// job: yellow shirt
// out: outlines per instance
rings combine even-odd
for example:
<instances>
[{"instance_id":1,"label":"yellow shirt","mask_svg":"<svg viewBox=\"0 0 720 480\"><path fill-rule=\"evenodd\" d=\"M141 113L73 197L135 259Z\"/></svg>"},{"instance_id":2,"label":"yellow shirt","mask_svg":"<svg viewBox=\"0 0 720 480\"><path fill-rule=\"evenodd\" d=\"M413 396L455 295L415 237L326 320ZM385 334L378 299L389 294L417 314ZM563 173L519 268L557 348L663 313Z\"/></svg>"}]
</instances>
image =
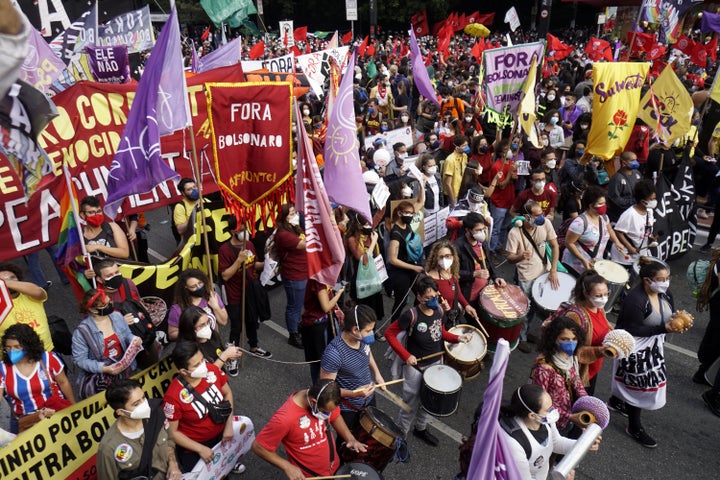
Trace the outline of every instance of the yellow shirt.
<instances>
[{"instance_id":1,"label":"yellow shirt","mask_svg":"<svg viewBox=\"0 0 720 480\"><path fill-rule=\"evenodd\" d=\"M460 188L464 171L467 163L467 154L452 152L445 160L443 164L442 179L443 177L443 190L446 195L450 195L450 194L445 185L445 180L446 176L451 176L452 180L451 184L454 197L457 198Z\"/></svg>"},{"instance_id":2,"label":"yellow shirt","mask_svg":"<svg viewBox=\"0 0 720 480\"><path fill-rule=\"evenodd\" d=\"M46 351L51 351L55 348L52 340L45 310L43 304L46 300L38 301L24 294L20 294L16 297L12 298L13 307L6 318L0 324L0 339L10 326L17 324L28 324L38 334L43 344Z\"/></svg>"}]
</instances>

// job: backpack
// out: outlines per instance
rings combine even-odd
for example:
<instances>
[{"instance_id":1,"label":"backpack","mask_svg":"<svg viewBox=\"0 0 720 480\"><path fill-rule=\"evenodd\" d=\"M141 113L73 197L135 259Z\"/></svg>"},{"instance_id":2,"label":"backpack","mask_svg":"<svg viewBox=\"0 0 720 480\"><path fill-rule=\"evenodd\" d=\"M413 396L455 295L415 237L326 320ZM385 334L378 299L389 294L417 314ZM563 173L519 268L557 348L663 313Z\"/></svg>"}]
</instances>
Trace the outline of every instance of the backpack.
<instances>
[{"instance_id":1,"label":"backpack","mask_svg":"<svg viewBox=\"0 0 720 480\"><path fill-rule=\"evenodd\" d=\"M542 326L543 332L547 325L555 319L566 315L570 312L577 314L580 319L581 327L587 332L589 327L591 324L591 320L586 312L580 307L570 302L562 302L557 310L544 320Z\"/></svg>"},{"instance_id":2,"label":"backpack","mask_svg":"<svg viewBox=\"0 0 720 480\"><path fill-rule=\"evenodd\" d=\"M422 259L424 251L421 238L418 234L411 230L411 232L406 236L405 241L408 258L409 261L414 264L419 265Z\"/></svg>"},{"instance_id":3,"label":"backpack","mask_svg":"<svg viewBox=\"0 0 720 480\"><path fill-rule=\"evenodd\" d=\"M558 246L561 255L565 247L566 236L570 226L576 217L572 217L563 221L561 225L556 231ZM583 234L587 229L587 220L583 214L578 215L583 219Z\"/></svg>"},{"instance_id":4,"label":"backpack","mask_svg":"<svg viewBox=\"0 0 720 480\"><path fill-rule=\"evenodd\" d=\"M692 292L693 297L696 297L706 279L710 265L710 261L702 259L698 259L690 263L687 269L686 276L689 288Z\"/></svg>"},{"instance_id":5,"label":"backpack","mask_svg":"<svg viewBox=\"0 0 720 480\"><path fill-rule=\"evenodd\" d=\"M499 424L503 430L520 444L524 451L527 459L529 460L532 453L532 448L527 437L520 426L513 421L512 417L501 415L499 419Z\"/></svg>"},{"instance_id":6,"label":"backpack","mask_svg":"<svg viewBox=\"0 0 720 480\"><path fill-rule=\"evenodd\" d=\"M123 315L131 314L140 321L129 326L132 333L141 338L144 349L147 350L152 346L156 338L155 329L151 316L139 299L134 298L129 287L127 280L123 277L123 283L118 291L123 299L123 302L113 302L115 309Z\"/></svg>"}]
</instances>

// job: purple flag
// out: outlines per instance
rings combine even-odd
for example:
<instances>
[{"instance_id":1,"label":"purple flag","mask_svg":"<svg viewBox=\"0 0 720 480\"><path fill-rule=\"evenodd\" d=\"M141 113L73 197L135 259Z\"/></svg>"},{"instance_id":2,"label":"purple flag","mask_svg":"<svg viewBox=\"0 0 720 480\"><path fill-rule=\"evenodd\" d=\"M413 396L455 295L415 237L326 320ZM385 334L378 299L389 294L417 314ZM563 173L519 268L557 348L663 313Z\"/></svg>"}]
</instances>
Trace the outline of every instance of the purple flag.
<instances>
[{"instance_id":1,"label":"purple flag","mask_svg":"<svg viewBox=\"0 0 720 480\"><path fill-rule=\"evenodd\" d=\"M238 64L241 60L242 48L241 41L241 37L237 37L237 38L208 54L200 59L198 72L204 72L216 68Z\"/></svg>"},{"instance_id":2,"label":"purple flag","mask_svg":"<svg viewBox=\"0 0 720 480\"><path fill-rule=\"evenodd\" d=\"M49 86L58 78L66 67L65 63L58 57L38 31L31 27L28 43L28 51L22 66L19 78L45 93L49 94Z\"/></svg>"},{"instance_id":3,"label":"purple flag","mask_svg":"<svg viewBox=\"0 0 720 480\"><path fill-rule=\"evenodd\" d=\"M362 175L359 153L359 143L357 137L353 101L353 79L355 64L355 54L353 54L348 64L338 90L337 95L329 115L326 140L324 148L325 174L325 184L329 198L334 202L352 209L359 213L368 221L372 220L370 209L368 193Z\"/></svg>"},{"instance_id":4,"label":"purple flag","mask_svg":"<svg viewBox=\"0 0 720 480\"><path fill-rule=\"evenodd\" d=\"M158 185L172 178L179 178L179 174L166 165L160 155L160 137L190 125L190 118L186 84L184 76L179 29L176 10L173 5L170 16L164 26L152 51L139 84L115 157L109 168L107 201L104 210L107 216L114 219L124 199L131 195L149 192Z\"/></svg>"},{"instance_id":5,"label":"purple flag","mask_svg":"<svg viewBox=\"0 0 720 480\"><path fill-rule=\"evenodd\" d=\"M440 105L434 88L430 80L426 67L419 49L413 27L409 30L410 36L410 47L412 63L413 78L420 94L427 99L434 102L439 106Z\"/></svg>"},{"instance_id":6,"label":"purple flag","mask_svg":"<svg viewBox=\"0 0 720 480\"><path fill-rule=\"evenodd\" d=\"M489 376L488 385L484 393L482 413L479 422L474 446L467 477L469 479L477 479L514 480L520 478L520 474L508 447L498 420L499 411L502 400L503 381L509 358L509 343L504 339L499 339Z\"/></svg>"},{"instance_id":7,"label":"purple flag","mask_svg":"<svg viewBox=\"0 0 720 480\"><path fill-rule=\"evenodd\" d=\"M104 47L87 45L86 50L88 57L88 63L93 75L98 82L105 83L114 83L118 84L127 83L130 79L130 67L129 63L128 50L126 46L110 46Z\"/></svg>"},{"instance_id":8,"label":"purple flag","mask_svg":"<svg viewBox=\"0 0 720 480\"><path fill-rule=\"evenodd\" d=\"M701 29L702 32L715 32L720 33L720 14L716 14L706 11L704 11L702 16Z\"/></svg>"}]
</instances>

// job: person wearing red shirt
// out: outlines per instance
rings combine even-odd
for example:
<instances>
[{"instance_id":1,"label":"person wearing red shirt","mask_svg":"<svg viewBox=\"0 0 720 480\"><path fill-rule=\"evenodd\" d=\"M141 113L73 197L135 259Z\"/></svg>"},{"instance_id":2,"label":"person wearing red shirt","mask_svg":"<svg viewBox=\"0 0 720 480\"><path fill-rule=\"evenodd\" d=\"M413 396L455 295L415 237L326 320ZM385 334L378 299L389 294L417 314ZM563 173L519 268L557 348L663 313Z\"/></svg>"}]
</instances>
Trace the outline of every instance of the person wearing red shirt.
<instances>
[{"instance_id":1,"label":"person wearing red shirt","mask_svg":"<svg viewBox=\"0 0 720 480\"><path fill-rule=\"evenodd\" d=\"M490 241L490 253L496 253L503 249L505 244L510 221L509 211L515 199L515 181L518 177L517 168L513 160L513 154L507 139L499 141L496 160L491 167L491 198L492 204L491 213L493 220L493 229Z\"/></svg>"},{"instance_id":2,"label":"person wearing red shirt","mask_svg":"<svg viewBox=\"0 0 720 480\"><path fill-rule=\"evenodd\" d=\"M478 316L476 311L460 290L459 281L459 273L460 263L457 251L454 246L447 239L434 243L425 265L425 270L437 283L440 295L447 301L451 308L445 315L445 328L450 328L456 324L465 323L461 314L464 312L478 322Z\"/></svg>"},{"instance_id":3,"label":"person wearing red shirt","mask_svg":"<svg viewBox=\"0 0 720 480\"><path fill-rule=\"evenodd\" d=\"M359 452L367 452L367 446L357 441L348 428L340 413L339 405L341 401L340 388L337 382L328 379L319 381L310 388L293 393L273 415L267 424L256 437L251 448L259 457L283 471L289 480L301 480L307 477L323 477L333 475L340 465L340 460L326 422L332 425L336 432L346 443L348 449ZM275 450L282 443L288 459L282 458Z\"/></svg>"},{"instance_id":4,"label":"person wearing red shirt","mask_svg":"<svg viewBox=\"0 0 720 480\"><path fill-rule=\"evenodd\" d=\"M282 206L275 235L275 245L287 300L285 315L286 326L289 333L289 344L298 348L303 348L302 339L298 331L304 299L308 273L305 236L300 225L300 216L292 204L286 204Z\"/></svg>"},{"instance_id":5,"label":"person wearing red shirt","mask_svg":"<svg viewBox=\"0 0 720 480\"><path fill-rule=\"evenodd\" d=\"M163 409L170 424L170 433L176 445L176 456L184 473L190 472L201 457L206 462L211 462L214 457L213 447L220 441L230 441L233 436L233 417L232 413L224 423L218 424L212 420L205 406L196 397L194 393L202 396L207 403L217 405L226 399L233 406L233 394L228 383L226 374L212 363L206 362L197 342L179 341L176 345L172 354L172 359L182 379L194 392L189 391L179 377L174 378L168 388L163 399Z\"/></svg>"},{"instance_id":6,"label":"person wearing red shirt","mask_svg":"<svg viewBox=\"0 0 720 480\"><path fill-rule=\"evenodd\" d=\"M557 192L546 183L546 174L542 169L538 168L531 173L530 182L531 187L522 191L517 195L510 213L510 218L513 218L522 212L524 205L530 200L537 202L542 209L542 213L546 219L552 222L557 202Z\"/></svg>"},{"instance_id":7,"label":"person wearing red shirt","mask_svg":"<svg viewBox=\"0 0 720 480\"><path fill-rule=\"evenodd\" d=\"M492 180L491 173L493 162L493 156L494 150L493 145L490 145L486 137L482 135L472 138L472 154L470 157L469 161L475 160L482 169L479 180L480 185L488 186Z\"/></svg>"}]
</instances>

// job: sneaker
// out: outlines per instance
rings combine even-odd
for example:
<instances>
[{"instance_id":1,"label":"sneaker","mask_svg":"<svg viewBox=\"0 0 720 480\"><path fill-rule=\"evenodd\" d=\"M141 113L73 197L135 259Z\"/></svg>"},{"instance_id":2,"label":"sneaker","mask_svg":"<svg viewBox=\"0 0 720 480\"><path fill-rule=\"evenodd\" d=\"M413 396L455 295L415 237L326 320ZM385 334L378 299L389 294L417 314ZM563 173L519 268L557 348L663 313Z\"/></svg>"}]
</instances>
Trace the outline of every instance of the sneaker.
<instances>
[{"instance_id":1,"label":"sneaker","mask_svg":"<svg viewBox=\"0 0 720 480\"><path fill-rule=\"evenodd\" d=\"M47 280L44 287L41 287L46 291L47 291L52 287L53 283L54 282Z\"/></svg>"},{"instance_id":2,"label":"sneaker","mask_svg":"<svg viewBox=\"0 0 720 480\"><path fill-rule=\"evenodd\" d=\"M301 336L299 333L295 332L296 333L290 333L289 335L288 344L297 348L303 349L303 345Z\"/></svg>"},{"instance_id":3,"label":"sneaker","mask_svg":"<svg viewBox=\"0 0 720 480\"><path fill-rule=\"evenodd\" d=\"M629 427L624 431L631 437L636 441L643 446L647 448L657 448L657 442L653 438L649 436L642 427L638 432L634 433L630 432Z\"/></svg>"},{"instance_id":4,"label":"sneaker","mask_svg":"<svg viewBox=\"0 0 720 480\"><path fill-rule=\"evenodd\" d=\"M225 368L226 372L229 376L234 377L238 376L239 372L238 360L228 360L225 364Z\"/></svg>"},{"instance_id":5,"label":"sneaker","mask_svg":"<svg viewBox=\"0 0 720 480\"><path fill-rule=\"evenodd\" d=\"M712 390L708 390L702 394L702 397L708 407L716 416L720 416L720 398L718 395L714 394Z\"/></svg>"},{"instance_id":6,"label":"sneaker","mask_svg":"<svg viewBox=\"0 0 720 480\"><path fill-rule=\"evenodd\" d=\"M439 441L437 437L430 433L428 429L419 430L416 428L412 430L414 436L421 439L426 443L431 446L435 447L439 445Z\"/></svg>"},{"instance_id":7,"label":"sneaker","mask_svg":"<svg viewBox=\"0 0 720 480\"><path fill-rule=\"evenodd\" d=\"M530 343L526 341L520 341L517 346L518 350L524 353L529 353L532 351L532 347Z\"/></svg>"},{"instance_id":8,"label":"sneaker","mask_svg":"<svg viewBox=\"0 0 720 480\"><path fill-rule=\"evenodd\" d=\"M263 358L268 358L266 359L272 358L272 353L263 349L259 347L255 347L255 348L250 350L250 353L258 357Z\"/></svg>"},{"instance_id":9,"label":"sneaker","mask_svg":"<svg viewBox=\"0 0 720 480\"><path fill-rule=\"evenodd\" d=\"M713 246L709 244L705 244L699 249L701 253L709 253L712 247Z\"/></svg>"},{"instance_id":10,"label":"sneaker","mask_svg":"<svg viewBox=\"0 0 720 480\"><path fill-rule=\"evenodd\" d=\"M628 417L627 411L625 407L625 402L615 397L611 397L607 402L607 406L609 410L617 413L624 417Z\"/></svg>"},{"instance_id":11,"label":"sneaker","mask_svg":"<svg viewBox=\"0 0 720 480\"><path fill-rule=\"evenodd\" d=\"M245 472L247 470L246 469L245 465L241 463L237 463L233 468L230 473L235 474L241 474Z\"/></svg>"},{"instance_id":12,"label":"sneaker","mask_svg":"<svg viewBox=\"0 0 720 480\"><path fill-rule=\"evenodd\" d=\"M527 342L529 343L538 344L540 340L537 336L531 333L528 333L527 336Z\"/></svg>"},{"instance_id":13,"label":"sneaker","mask_svg":"<svg viewBox=\"0 0 720 480\"><path fill-rule=\"evenodd\" d=\"M712 386L707 380L705 377L705 372L699 370L695 372L696 373L692 376L692 380L694 383L708 386Z\"/></svg>"},{"instance_id":14,"label":"sneaker","mask_svg":"<svg viewBox=\"0 0 720 480\"><path fill-rule=\"evenodd\" d=\"M375 339L380 342L386 342L386 340L385 336L381 333L377 331L375 333Z\"/></svg>"}]
</instances>

